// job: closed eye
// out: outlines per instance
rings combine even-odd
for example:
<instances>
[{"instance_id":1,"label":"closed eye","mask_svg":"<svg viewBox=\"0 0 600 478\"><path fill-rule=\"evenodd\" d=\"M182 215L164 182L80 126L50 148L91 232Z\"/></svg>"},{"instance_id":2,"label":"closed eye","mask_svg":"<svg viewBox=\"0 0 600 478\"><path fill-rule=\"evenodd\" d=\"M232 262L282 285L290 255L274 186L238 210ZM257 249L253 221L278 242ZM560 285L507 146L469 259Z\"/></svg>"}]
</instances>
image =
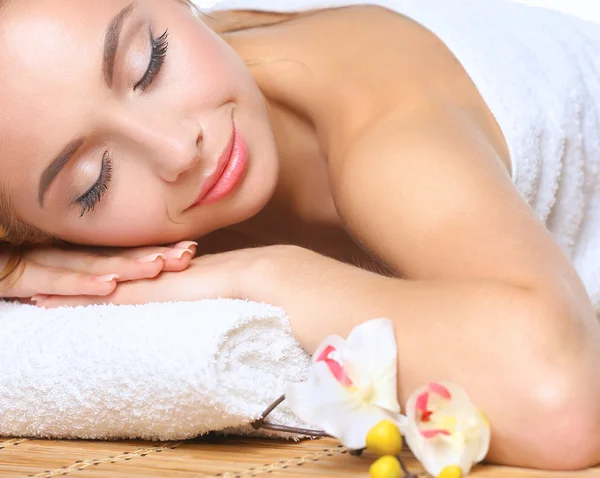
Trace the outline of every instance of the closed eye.
<instances>
[{"instance_id":1,"label":"closed eye","mask_svg":"<svg viewBox=\"0 0 600 478\"><path fill-rule=\"evenodd\" d=\"M108 184L110 181L112 174L112 158L107 150L103 155L101 169L98 179L88 191L74 201L74 203L79 203L81 209L80 218L88 211L93 211L96 206L108 188Z\"/></svg>"},{"instance_id":2,"label":"closed eye","mask_svg":"<svg viewBox=\"0 0 600 478\"><path fill-rule=\"evenodd\" d=\"M168 47L168 29L162 35L155 39L150 29L151 54L149 63L146 71L138 83L134 86L134 90L139 90L144 91L152 82L161 69L166 58Z\"/></svg>"}]
</instances>

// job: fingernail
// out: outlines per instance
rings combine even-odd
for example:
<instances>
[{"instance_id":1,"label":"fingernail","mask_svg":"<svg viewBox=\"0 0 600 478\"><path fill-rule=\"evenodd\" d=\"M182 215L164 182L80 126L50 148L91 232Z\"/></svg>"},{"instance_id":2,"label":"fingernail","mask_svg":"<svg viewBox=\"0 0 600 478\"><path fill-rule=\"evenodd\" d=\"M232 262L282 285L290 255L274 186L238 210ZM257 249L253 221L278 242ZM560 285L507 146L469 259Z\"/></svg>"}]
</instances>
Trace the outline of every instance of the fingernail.
<instances>
[{"instance_id":1,"label":"fingernail","mask_svg":"<svg viewBox=\"0 0 600 478\"><path fill-rule=\"evenodd\" d=\"M100 282L110 282L119 278L119 276L115 274L108 274L110 275L98 276L96 279Z\"/></svg>"},{"instance_id":2,"label":"fingernail","mask_svg":"<svg viewBox=\"0 0 600 478\"><path fill-rule=\"evenodd\" d=\"M48 295L44 295L40 294L41 295L35 295L30 298L31 301L34 302L40 301L45 299L49 297Z\"/></svg>"},{"instance_id":3,"label":"fingernail","mask_svg":"<svg viewBox=\"0 0 600 478\"><path fill-rule=\"evenodd\" d=\"M161 253L157 253L138 258L138 262L143 263L148 263L156 261L159 258L164 259L162 260L167 259L166 255Z\"/></svg>"},{"instance_id":4,"label":"fingernail","mask_svg":"<svg viewBox=\"0 0 600 478\"><path fill-rule=\"evenodd\" d=\"M193 251L189 249L184 249L176 248L178 249L173 249L167 252L167 257L171 259L178 259L182 258L185 253L193 254Z\"/></svg>"},{"instance_id":5,"label":"fingernail","mask_svg":"<svg viewBox=\"0 0 600 478\"><path fill-rule=\"evenodd\" d=\"M191 241L186 241L178 244L178 248L188 249L193 246L197 246L198 244L197 242Z\"/></svg>"}]
</instances>

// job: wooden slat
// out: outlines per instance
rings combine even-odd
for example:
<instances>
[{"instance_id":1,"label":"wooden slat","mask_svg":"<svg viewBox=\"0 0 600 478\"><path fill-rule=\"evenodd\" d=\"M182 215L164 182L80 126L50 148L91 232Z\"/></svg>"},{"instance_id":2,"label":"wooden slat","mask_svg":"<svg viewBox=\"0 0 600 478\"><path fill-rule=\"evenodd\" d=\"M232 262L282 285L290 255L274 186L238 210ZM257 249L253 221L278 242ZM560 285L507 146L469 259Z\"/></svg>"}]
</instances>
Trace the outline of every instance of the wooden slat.
<instances>
[{"instance_id":1,"label":"wooden slat","mask_svg":"<svg viewBox=\"0 0 600 478\"><path fill-rule=\"evenodd\" d=\"M333 439L309 440L298 442L209 435L199 439L180 442L116 441L50 440L17 439L0 441L0 477L23 477L48 478L56 476L76 476L101 478L160 477L187 478L198 477L243 478L255 476L272 476L285 478L316 477L329 478L346 477L368 478L368 469L375 457L367 453L362 458L352 456ZM486 478L600 478L600 468L580 472L566 473L552 473L530 470L483 465L476 468L470 476ZM408 452L403 455L410 470L423 473L421 467Z\"/></svg>"},{"instance_id":2,"label":"wooden slat","mask_svg":"<svg viewBox=\"0 0 600 478\"><path fill-rule=\"evenodd\" d=\"M27 440L20 443L6 446L0 450L0 476L56 476L60 474L78 472L78 469L85 469L92 466L101 466L89 462L97 461L102 462L110 460L118 455L123 455L123 461L129 457L138 458L143 454L152 453L170 445L156 442L130 441L113 442L103 441L55 440Z\"/></svg>"}]
</instances>

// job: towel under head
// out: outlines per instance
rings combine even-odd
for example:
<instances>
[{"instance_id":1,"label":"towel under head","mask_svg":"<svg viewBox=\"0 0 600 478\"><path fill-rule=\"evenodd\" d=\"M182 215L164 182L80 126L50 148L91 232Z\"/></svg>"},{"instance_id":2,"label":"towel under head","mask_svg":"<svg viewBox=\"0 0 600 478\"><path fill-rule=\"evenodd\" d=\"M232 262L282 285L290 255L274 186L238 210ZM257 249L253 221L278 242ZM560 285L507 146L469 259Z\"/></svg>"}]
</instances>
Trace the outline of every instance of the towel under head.
<instances>
[{"instance_id":1,"label":"towel under head","mask_svg":"<svg viewBox=\"0 0 600 478\"><path fill-rule=\"evenodd\" d=\"M281 309L251 302L220 299L196 302L151 304L136 306L98 306L47 310L20 304L0 303L0 436L103 439L136 438L156 440L185 439L210 431L242 426L255 420L268 405L284 392L286 384L304 379L311 358L293 337L287 318ZM273 422L294 426L304 426L283 403L272 415ZM241 433L250 432L250 427L236 429Z\"/></svg>"}]
</instances>

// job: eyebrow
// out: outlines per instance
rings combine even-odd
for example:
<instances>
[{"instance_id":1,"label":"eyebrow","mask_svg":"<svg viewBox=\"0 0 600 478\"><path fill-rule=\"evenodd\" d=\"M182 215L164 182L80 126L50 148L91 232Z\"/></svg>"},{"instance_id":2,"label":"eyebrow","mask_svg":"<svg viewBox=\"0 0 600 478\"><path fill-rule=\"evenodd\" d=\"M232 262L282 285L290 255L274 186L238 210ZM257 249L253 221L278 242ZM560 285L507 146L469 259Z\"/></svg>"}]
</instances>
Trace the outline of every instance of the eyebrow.
<instances>
[{"instance_id":1,"label":"eyebrow","mask_svg":"<svg viewBox=\"0 0 600 478\"><path fill-rule=\"evenodd\" d=\"M114 66L120 38L125 21L134 9L136 5L134 1L123 9L112 19L107 28L104 39L104 43L102 65L102 71L105 83L109 88L112 87ZM48 189L52 183L65 166L83 144L86 138L79 138L72 141L64 147L62 151L52 160L42 173L39 184L38 193L38 201L41 208L43 208L45 195Z\"/></svg>"},{"instance_id":2,"label":"eyebrow","mask_svg":"<svg viewBox=\"0 0 600 478\"><path fill-rule=\"evenodd\" d=\"M109 89L112 85L115 60L118 49L119 41L124 22L136 6L136 2L132 2L118 13L112 20L107 28L105 36L102 69L105 82Z\"/></svg>"},{"instance_id":3,"label":"eyebrow","mask_svg":"<svg viewBox=\"0 0 600 478\"><path fill-rule=\"evenodd\" d=\"M84 142L85 138L79 138L68 143L55 159L46 167L41 176L38 193L38 199L40 207L43 207L45 193L51 184L76 152L80 148Z\"/></svg>"}]
</instances>

